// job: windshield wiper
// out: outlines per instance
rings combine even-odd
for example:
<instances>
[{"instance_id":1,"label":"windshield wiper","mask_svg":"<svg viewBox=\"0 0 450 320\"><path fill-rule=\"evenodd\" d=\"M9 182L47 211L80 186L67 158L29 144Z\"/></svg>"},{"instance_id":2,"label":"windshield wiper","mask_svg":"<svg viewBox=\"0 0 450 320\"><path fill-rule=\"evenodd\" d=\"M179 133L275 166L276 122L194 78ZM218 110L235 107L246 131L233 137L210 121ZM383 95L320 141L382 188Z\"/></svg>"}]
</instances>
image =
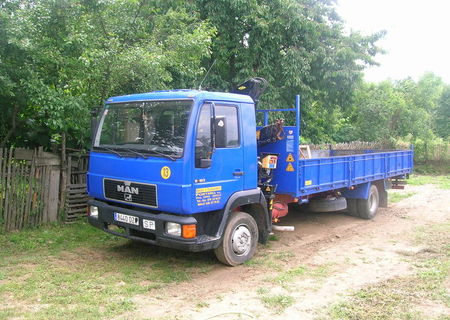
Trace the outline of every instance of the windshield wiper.
<instances>
[{"instance_id":1,"label":"windshield wiper","mask_svg":"<svg viewBox=\"0 0 450 320\"><path fill-rule=\"evenodd\" d=\"M173 161L177 160L173 157L167 154L154 150L148 150L148 152L151 152L161 156L169 159Z\"/></svg>"},{"instance_id":2,"label":"windshield wiper","mask_svg":"<svg viewBox=\"0 0 450 320\"><path fill-rule=\"evenodd\" d=\"M114 149L109 147L101 146L97 146L93 148L97 148L107 150L121 157L122 157L126 156L122 154L117 151L117 149L119 149L125 151L130 152L139 156L145 159L149 159L147 158L149 157L142 153L130 148L122 148L122 147ZM145 150L145 152L153 153L169 159L173 161L177 160L173 157L167 154L154 150Z\"/></svg>"},{"instance_id":3,"label":"windshield wiper","mask_svg":"<svg viewBox=\"0 0 450 320\"><path fill-rule=\"evenodd\" d=\"M120 148L126 151L128 151L137 155L145 159L149 159L147 158L149 157L141 153L130 148Z\"/></svg>"},{"instance_id":4,"label":"windshield wiper","mask_svg":"<svg viewBox=\"0 0 450 320\"><path fill-rule=\"evenodd\" d=\"M111 152L121 157L124 157L124 155L115 150L115 149L103 146L96 146L93 148L103 149Z\"/></svg>"}]
</instances>

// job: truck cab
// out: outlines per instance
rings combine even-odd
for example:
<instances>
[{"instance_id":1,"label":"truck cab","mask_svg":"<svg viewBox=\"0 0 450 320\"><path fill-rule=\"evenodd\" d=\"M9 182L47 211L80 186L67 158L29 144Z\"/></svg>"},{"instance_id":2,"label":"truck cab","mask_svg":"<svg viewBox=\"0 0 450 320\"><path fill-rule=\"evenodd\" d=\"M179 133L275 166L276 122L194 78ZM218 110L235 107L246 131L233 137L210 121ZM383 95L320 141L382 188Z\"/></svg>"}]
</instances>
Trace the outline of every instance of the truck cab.
<instances>
[{"instance_id":1,"label":"truck cab","mask_svg":"<svg viewBox=\"0 0 450 320\"><path fill-rule=\"evenodd\" d=\"M256 250L257 242L266 242L271 228L271 217L265 196L258 186L258 171L255 108L253 100L247 95L188 90L172 90L113 97L107 100L97 119L90 158L88 177L88 192L90 197L88 221L94 226L108 233L156 245L191 251L214 250L219 260L228 265L237 265L251 258Z\"/></svg>"}]
</instances>

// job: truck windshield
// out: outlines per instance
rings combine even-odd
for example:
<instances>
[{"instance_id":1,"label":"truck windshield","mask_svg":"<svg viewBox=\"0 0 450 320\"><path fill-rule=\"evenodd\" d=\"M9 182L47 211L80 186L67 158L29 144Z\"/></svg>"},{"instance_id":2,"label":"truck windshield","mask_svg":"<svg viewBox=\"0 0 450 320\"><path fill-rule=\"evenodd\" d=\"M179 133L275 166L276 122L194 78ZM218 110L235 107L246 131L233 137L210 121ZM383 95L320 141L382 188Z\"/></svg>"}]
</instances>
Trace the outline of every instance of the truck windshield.
<instances>
[{"instance_id":1,"label":"truck windshield","mask_svg":"<svg viewBox=\"0 0 450 320\"><path fill-rule=\"evenodd\" d=\"M117 151L120 153L130 151L134 154L153 154L175 158L182 157L184 145L187 122L191 111L192 101L180 100L172 100L170 101L153 101L112 104L106 106L99 123L98 129L94 142L94 147Z\"/></svg>"}]
</instances>

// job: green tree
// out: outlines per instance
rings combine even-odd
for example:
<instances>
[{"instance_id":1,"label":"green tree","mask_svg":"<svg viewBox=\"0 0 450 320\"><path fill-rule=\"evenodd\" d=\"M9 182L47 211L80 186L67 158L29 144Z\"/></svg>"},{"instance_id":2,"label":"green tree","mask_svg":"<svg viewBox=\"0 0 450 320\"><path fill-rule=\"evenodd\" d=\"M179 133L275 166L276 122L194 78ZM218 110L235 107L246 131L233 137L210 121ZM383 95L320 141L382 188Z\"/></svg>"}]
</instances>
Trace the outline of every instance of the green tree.
<instances>
[{"instance_id":1,"label":"green tree","mask_svg":"<svg viewBox=\"0 0 450 320\"><path fill-rule=\"evenodd\" d=\"M0 140L2 144L29 145L49 145L52 139L57 141L62 132L67 133L70 146L80 146L88 142L90 107L98 105L109 96L162 89L198 87L207 69L215 62L210 74L205 80L204 87L216 90L227 90L249 77L260 76L267 78L271 84L267 93L261 103L271 107L292 105L295 94L302 94L302 133L311 142L344 140L355 133L353 119L355 115L352 97L360 82L364 66L374 64L373 56L381 50L375 45L382 32L367 37L356 33L347 34L331 0L195 0L191 1L135 0L8 0L0 3L0 98L3 117L0 123Z\"/></svg>"},{"instance_id":2,"label":"green tree","mask_svg":"<svg viewBox=\"0 0 450 320\"><path fill-rule=\"evenodd\" d=\"M439 100L438 106L436 109L435 122L436 134L445 139L450 139L450 86L447 85L443 91L441 96Z\"/></svg>"},{"instance_id":3,"label":"green tree","mask_svg":"<svg viewBox=\"0 0 450 320\"><path fill-rule=\"evenodd\" d=\"M438 136L445 138L449 136L449 119L450 91L449 86L444 83L441 78L431 73L426 73L417 82L409 78L398 81L386 81L376 84L363 84L357 91L353 107L348 115L354 125L356 136L351 136L352 139L374 141L389 141L393 142L399 139L411 141L433 141Z\"/></svg>"},{"instance_id":4,"label":"green tree","mask_svg":"<svg viewBox=\"0 0 450 320\"><path fill-rule=\"evenodd\" d=\"M1 47L0 52L0 90L1 108L6 116L0 125L0 141L4 144L49 146L51 139L57 140L61 132L67 132L70 146L81 146L88 141L90 108L101 103L108 96L170 88L176 85L183 85L196 79L204 72L201 66L202 60L210 55L211 39L215 31L208 23L200 20L198 16L182 9L175 11L163 5L161 1L129 0L99 2L94 0L36 0L10 0L0 4Z\"/></svg>"},{"instance_id":5,"label":"green tree","mask_svg":"<svg viewBox=\"0 0 450 320\"><path fill-rule=\"evenodd\" d=\"M202 19L208 19L217 30L217 36L213 40L213 52L210 59L204 64L205 68L216 62L205 82L206 87L225 90L252 76L266 77L270 84L268 92L262 97L262 105L274 106L292 105L295 94L301 94L305 106L301 111L306 124L302 132L312 141L330 140L335 128L334 117L317 125L318 116L317 111L322 115L337 114L351 104L351 97L361 78L364 66L374 64L373 56L381 50L374 44L383 35L380 33L366 37L356 33L348 35L344 32L344 24L335 12L334 2L326 0L315 1L309 0L195 0L196 7L200 12Z\"/></svg>"}]
</instances>

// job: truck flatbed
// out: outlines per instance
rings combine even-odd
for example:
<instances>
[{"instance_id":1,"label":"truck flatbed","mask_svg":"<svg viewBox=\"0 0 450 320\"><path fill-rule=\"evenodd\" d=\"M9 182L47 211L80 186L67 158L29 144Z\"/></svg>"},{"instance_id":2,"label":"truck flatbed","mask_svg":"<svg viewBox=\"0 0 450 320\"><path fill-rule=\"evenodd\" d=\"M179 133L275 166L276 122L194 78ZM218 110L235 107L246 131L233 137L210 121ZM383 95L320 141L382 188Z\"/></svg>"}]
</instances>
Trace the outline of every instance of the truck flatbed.
<instances>
[{"instance_id":1,"label":"truck flatbed","mask_svg":"<svg viewBox=\"0 0 450 320\"><path fill-rule=\"evenodd\" d=\"M312 157L307 159L301 157L300 146L301 141L300 122L300 99L297 95L295 109L265 109L256 111L264 114L265 126L268 125L269 112L296 112L296 126L283 126L283 139L277 141L258 148L258 153L273 153L278 155L278 162L272 183L277 186L276 193L297 197L301 199L311 195L344 188L349 188L375 181L403 177L411 172L413 168L413 150L348 150L344 151L336 150L325 150L319 154L313 152ZM258 127L259 131L263 127Z\"/></svg>"}]
</instances>

